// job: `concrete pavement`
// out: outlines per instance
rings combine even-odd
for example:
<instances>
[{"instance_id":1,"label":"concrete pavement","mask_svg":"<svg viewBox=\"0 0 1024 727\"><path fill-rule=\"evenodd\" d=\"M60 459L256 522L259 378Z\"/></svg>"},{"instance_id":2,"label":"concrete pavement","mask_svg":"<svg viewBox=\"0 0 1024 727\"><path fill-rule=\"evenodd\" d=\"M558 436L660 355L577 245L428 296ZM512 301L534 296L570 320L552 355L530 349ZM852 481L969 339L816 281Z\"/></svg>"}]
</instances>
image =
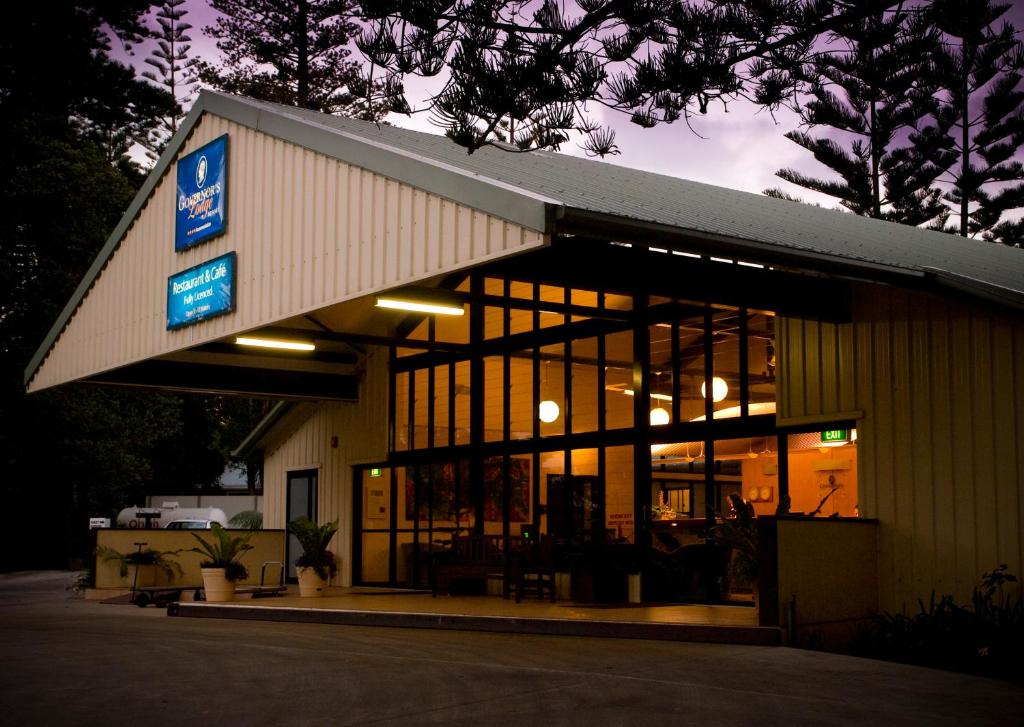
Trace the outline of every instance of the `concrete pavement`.
<instances>
[{"instance_id":1,"label":"concrete pavement","mask_svg":"<svg viewBox=\"0 0 1024 727\"><path fill-rule=\"evenodd\" d=\"M854 724L1003 725L1024 724L1024 691L1020 686L975 677L816 652L783 648L278 623L170 618L161 610L86 602L64 590L69 574L38 573L0 576L0 721L5 725L179 725L183 724L274 725L448 724L639 725Z\"/></svg>"}]
</instances>

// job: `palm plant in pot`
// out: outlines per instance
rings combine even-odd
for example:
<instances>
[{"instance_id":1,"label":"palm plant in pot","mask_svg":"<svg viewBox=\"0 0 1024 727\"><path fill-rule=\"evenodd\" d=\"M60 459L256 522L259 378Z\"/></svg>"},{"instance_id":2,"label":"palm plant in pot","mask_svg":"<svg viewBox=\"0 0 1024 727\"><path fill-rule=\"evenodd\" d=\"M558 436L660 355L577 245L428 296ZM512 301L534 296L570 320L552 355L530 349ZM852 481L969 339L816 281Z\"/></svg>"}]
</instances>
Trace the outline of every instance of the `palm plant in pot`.
<instances>
[{"instance_id":1,"label":"palm plant in pot","mask_svg":"<svg viewBox=\"0 0 1024 727\"><path fill-rule=\"evenodd\" d=\"M224 602L234 600L236 582L247 577L248 573L246 568L239 560L243 553L254 548L249 543L252 533L241 536L231 536L219 523L211 523L211 531L214 537L213 541L209 542L195 533L191 533L200 545L190 550L205 557L200 565L206 599L210 602Z\"/></svg>"},{"instance_id":2,"label":"palm plant in pot","mask_svg":"<svg viewBox=\"0 0 1024 727\"><path fill-rule=\"evenodd\" d=\"M298 576L300 596L304 597L321 596L325 593L328 580L336 575L338 569L336 556L327 547L338 529L338 520L320 526L307 517L299 517L288 524L288 531L295 536L303 550L302 554L295 562Z\"/></svg>"},{"instance_id":3,"label":"palm plant in pot","mask_svg":"<svg viewBox=\"0 0 1024 727\"><path fill-rule=\"evenodd\" d=\"M144 588L157 585L158 576L162 576L165 583L170 583L182 575L182 567L171 557L177 555L182 551L160 551L150 548L143 548L144 543L140 543L136 551L122 553L112 548L101 546L97 548L97 555L106 562L114 562L118 564L120 577L125 578L132 587Z\"/></svg>"}]
</instances>

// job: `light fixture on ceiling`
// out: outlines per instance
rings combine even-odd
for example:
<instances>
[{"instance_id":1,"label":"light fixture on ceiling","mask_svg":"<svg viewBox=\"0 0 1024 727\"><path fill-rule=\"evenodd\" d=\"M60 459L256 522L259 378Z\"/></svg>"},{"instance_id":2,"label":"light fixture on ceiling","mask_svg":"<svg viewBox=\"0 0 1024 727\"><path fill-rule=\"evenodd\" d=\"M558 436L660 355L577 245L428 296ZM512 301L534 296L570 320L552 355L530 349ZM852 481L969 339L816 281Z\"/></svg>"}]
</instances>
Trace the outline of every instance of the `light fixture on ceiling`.
<instances>
[{"instance_id":1,"label":"light fixture on ceiling","mask_svg":"<svg viewBox=\"0 0 1024 727\"><path fill-rule=\"evenodd\" d=\"M560 408L556 402L549 399L541 401L538 406L538 416L541 422L546 423L553 423L560 417ZM542 383L542 387L546 392L547 386L547 376L548 362L545 360Z\"/></svg>"},{"instance_id":2,"label":"light fixture on ceiling","mask_svg":"<svg viewBox=\"0 0 1024 727\"><path fill-rule=\"evenodd\" d=\"M461 299L444 291L439 291L431 289L403 289L376 296L376 307L394 310L441 315L461 316L466 313Z\"/></svg>"},{"instance_id":3,"label":"light fixture on ceiling","mask_svg":"<svg viewBox=\"0 0 1024 727\"><path fill-rule=\"evenodd\" d=\"M538 409L538 415L540 420L545 423L553 423L560 417L560 409L557 403L552 400L545 400L540 402Z\"/></svg>"},{"instance_id":4,"label":"light fixture on ceiling","mask_svg":"<svg viewBox=\"0 0 1024 727\"><path fill-rule=\"evenodd\" d=\"M670 415L668 411L661 407L656 407L650 411L650 424L653 426L658 426L667 425L670 421Z\"/></svg>"},{"instance_id":5,"label":"light fixture on ceiling","mask_svg":"<svg viewBox=\"0 0 1024 727\"><path fill-rule=\"evenodd\" d=\"M712 382L712 400L715 402L721 402L727 397L729 389L727 382L720 377L713 377ZM706 381L701 383L701 394L703 398L707 398L706 385Z\"/></svg>"},{"instance_id":6,"label":"light fixture on ceiling","mask_svg":"<svg viewBox=\"0 0 1024 727\"><path fill-rule=\"evenodd\" d=\"M316 347L312 342L261 338L252 336L238 336L235 340L235 344L239 345L281 350L304 351L314 351Z\"/></svg>"},{"instance_id":7,"label":"light fixture on ceiling","mask_svg":"<svg viewBox=\"0 0 1024 727\"><path fill-rule=\"evenodd\" d=\"M753 451L752 446L752 438L748 443L748 451L747 456L751 459L757 458L759 456L757 452Z\"/></svg>"}]
</instances>

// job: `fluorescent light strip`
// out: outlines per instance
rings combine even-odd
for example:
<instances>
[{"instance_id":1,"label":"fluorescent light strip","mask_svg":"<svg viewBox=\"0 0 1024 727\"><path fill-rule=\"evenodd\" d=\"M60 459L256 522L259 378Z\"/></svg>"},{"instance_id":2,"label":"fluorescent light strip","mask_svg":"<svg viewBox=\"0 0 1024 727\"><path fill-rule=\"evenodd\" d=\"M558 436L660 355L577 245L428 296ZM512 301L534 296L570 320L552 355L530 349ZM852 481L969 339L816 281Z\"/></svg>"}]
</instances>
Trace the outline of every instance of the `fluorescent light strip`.
<instances>
[{"instance_id":1,"label":"fluorescent light strip","mask_svg":"<svg viewBox=\"0 0 1024 727\"><path fill-rule=\"evenodd\" d=\"M734 264L734 260L723 258L710 256L709 258L711 261L730 264Z\"/></svg>"},{"instance_id":2,"label":"fluorescent light strip","mask_svg":"<svg viewBox=\"0 0 1024 727\"><path fill-rule=\"evenodd\" d=\"M701 255L687 252L673 250L671 254L681 256L697 259L701 259Z\"/></svg>"},{"instance_id":3,"label":"fluorescent light strip","mask_svg":"<svg viewBox=\"0 0 1024 727\"><path fill-rule=\"evenodd\" d=\"M387 298L377 298L376 306L383 308L397 310L416 312L458 316L464 315L464 308L460 306L435 303L428 303L403 299Z\"/></svg>"},{"instance_id":4,"label":"fluorescent light strip","mask_svg":"<svg viewBox=\"0 0 1024 727\"><path fill-rule=\"evenodd\" d=\"M315 350L315 345L307 342L279 340L240 336L235 339L236 344L241 345L273 349L303 351L311 351Z\"/></svg>"},{"instance_id":5,"label":"fluorescent light strip","mask_svg":"<svg viewBox=\"0 0 1024 727\"><path fill-rule=\"evenodd\" d=\"M762 264L760 264L742 261L737 261L737 265L748 267L760 269L764 269L766 267Z\"/></svg>"}]
</instances>

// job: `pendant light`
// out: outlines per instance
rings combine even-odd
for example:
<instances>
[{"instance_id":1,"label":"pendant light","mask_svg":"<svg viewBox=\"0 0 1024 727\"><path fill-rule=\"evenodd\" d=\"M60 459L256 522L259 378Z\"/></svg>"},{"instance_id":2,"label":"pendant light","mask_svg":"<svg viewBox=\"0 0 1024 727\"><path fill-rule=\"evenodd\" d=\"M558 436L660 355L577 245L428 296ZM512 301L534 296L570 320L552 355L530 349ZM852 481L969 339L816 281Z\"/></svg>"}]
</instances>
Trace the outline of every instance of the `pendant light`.
<instances>
[{"instance_id":1,"label":"pendant light","mask_svg":"<svg viewBox=\"0 0 1024 727\"><path fill-rule=\"evenodd\" d=\"M555 401L548 399L541 401L538 407L538 415L541 422L546 423L553 423L560 417L560 408ZM544 366L543 386L546 390L548 363L546 360Z\"/></svg>"}]
</instances>

